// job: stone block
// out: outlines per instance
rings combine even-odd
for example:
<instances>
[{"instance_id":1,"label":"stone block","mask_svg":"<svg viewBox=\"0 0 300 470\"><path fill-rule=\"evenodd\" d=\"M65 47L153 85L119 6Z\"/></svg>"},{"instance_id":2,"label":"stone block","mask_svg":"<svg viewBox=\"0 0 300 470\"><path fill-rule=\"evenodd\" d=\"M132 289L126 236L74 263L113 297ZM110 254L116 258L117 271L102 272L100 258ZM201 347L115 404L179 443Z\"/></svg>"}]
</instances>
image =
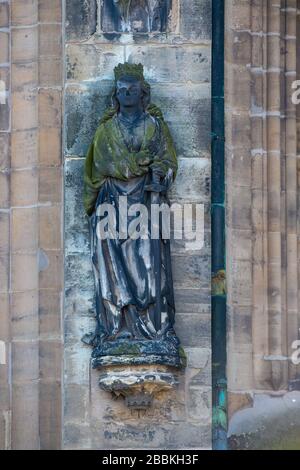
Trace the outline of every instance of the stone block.
<instances>
[{"instance_id":1,"label":"stone block","mask_svg":"<svg viewBox=\"0 0 300 470\"><path fill-rule=\"evenodd\" d=\"M18 340L24 340L37 339L39 332L38 303L38 293L36 289L31 291L23 292L13 292L11 298L11 334L13 339Z\"/></svg>"},{"instance_id":2,"label":"stone block","mask_svg":"<svg viewBox=\"0 0 300 470\"><path fill-rule=\"evenodd\" d=\"M31 170L16 170L12 171L11 176L11 206L24 206L29 205L31 206L36 204L38 199L38 174L36 168Z\"/></svg>"},{"instance_id":3,"label":"stone block","mask_svg":"<svg viewBox=\"0 0 300 470\"><path fill-rule=\"evenodd\" d=\"M39 173L39 202L45 203L50 202L53 204L61 202L62 198L62 172L60 167L41 167Z\"/></svg>"},{"instance_id":4,"label":"stone block","mask_svg":"<svg viewBox=\"0 0 300 470\"><path fill-rule=\"evenodd\" d=\"M188 288L192 288L196 285L201 288L208 288L210 284L210 257L205 257L199 256L195 257L192 255L187 256L183 255L173 255L172 260L173 274L173 278L175 287Z\"/></svg>"},{"instance_id":5,"label":"stone block","mask_svg":"<svg viewBox=\"0 0 300 470\"><path fill-rule=\"evenodd\" d=\"M61 363L62 355L62 344L60 340L54 340L40 340L39 345L39 361L40 379L47 381L51 380L55 381L59 381L61 378L62 361Z\"/></svg>"},{"instance_id":6,"label":"stone block","mask_svg":"<svg viewBox=\"0 0 300 470\"><path fill-rule=\"evenodd\" d=\"M61 383L58 381L45 381L41 380L39 390L39 418L40 440L40 450L59 450L62 444L61 413L62 405L61 407L62 396Z\"/></svg>"},{"instance_id":7,"label":"stone block","mask_svg":"<svg viewBox=\"0 0 300 470\"><path fill-rule=\"evenodd\" d=\"M1 104L0 115L0 131L8 131L10 127L10 109L8 101L7 100L5 104Z\"/></svg>"},{"instance_id":8,"label":"stone block","mask_svg":"<svg viewBox=\"0 0 300 470\"><path fill-rule=\"evenodd\" d=\"M66 72L67 80L79 82L85 80L113 80L114 76L113 68L119 64L124 62L124 46L99 44L81 44L71 43L66 46Z\"/></svg>"},{"instance_id":9,"label":"stone block","mask_svg":"<svg viewBox=\"0 0 300 470\"><path fill-rule=\"evenodd\" d=\"M21 254L20 253L12 255L12 270L11 275L12 289L15 291L22 291L33 290L37 289L38 285L38 260L36 254Z\"/></svg>"},{"instance_id":10,"label":"stone block","mask_svg":"<svg viewBox=\"0 0 300 470\"><path fill-rule=\"evenodd\" d=\"M251 22L251 6L248 0L233 0L228 6L225 10L226 16L226 23L228 26L230 28L237 31L242 30L249 30L253 24L253 28L257 27L260 32L262 29L262 23L263 19L261 13L257 18L255 15L255 21ZM255 11L255 7L254 5L253 11Z\"/></svg>"},{"instance_id":11,"label":"stone block","mask_svg":"<svg viewBox=\"0 0 300 470\"><path fill-rule=\"evenodd\" d=\"M13 130L31 130L38 126L38 106L37 93L35 90L31 91L25 90L25 91L12 92L12 126Z\"/></svg>"},{"instance_id":12,"label":"stone block","mask_svg":"<svg viewBox=\"0 0 300 470\"><path fill-rule=\"evenodd\" d=\"M15 0L12 2L11 8L12 26L26 26L31 25L37 23L38 19L37 12L38 6L38 0Z\"/></svg>"},{"instance_id":13,"label":"stone block","mask_svg":"<svg viewBox=\"0 0 300 470\"><path fill-rule=\"evenodd\" d=\"M10 218L9 214L4 212L0 212L0 254L4 254L9 253L10 239L10 230L9 226L10 222Z\"/></svg>"},{"instance_id":14,"label":"stone block","mask_svg":"<svg viewBox=\"0 0 300 470\"><path fill-rule=\"evenodd\" d=\"M204 202L208 202L210 198L210 160L206 158L180 158L178 161L178 172L174 183L169 192L170 199L174 201L188 202L193 201L204 204Z\"/></svg>"},{"instance_id":15,"label":"stone block","mask_svg":"<svg viewBox=\"0 0 300 470\"><path fill-rule=\"evenodd\" d=\"M41 89L39 92L39 121L41 128L61 128L61 102L62 98L60 90L46 89Z\"/></svg>"},{"instance_id":16,"label":"stone block","mask_svg":"<svg viewBox=\"0 0 300 470\"><path fill-rule=\"evenodd\" d=\"M31 62L27 63L22 63L12 64L12 91L21 91L26 88L31 89L37 87L38 83L38 62Z\"/></svg>"},{"instance_id":17,"label":"stone block","mask_svg":"<svg viewBox=\"0 0 300 470\"><path fill-rule=\"evenodd\" d=\"M65 388L64 415L66 422L71 421L75 421L83 424L88 421L89 409L90 402L89 397L89 387L84 385L74 384L67 384ZM96 392L100 393L100 390L97 388ZM97 383L96 386L98 387Z\"/></svg>"},{"instance_id":18,"label":"stone block","mask_svg":"<svg viewBox=\"0 0 300 470\"><path fill-rule=\"evenodd\" d=\"M196 42L207 41L211 39L211 0L190 0L181 2L180 7L180 15L181 19L180 26L180 31L183 38Z\"/></svg>"},{"instance_id":19,"label":"stone block","mask_svg":"<svg viewBox=\"0 0 300 470\"><path fill-rule=\"evenodd\" d=\"M190 422L200 422L202 426L205 424L209 425L211 421L212 404L211 389L210 387L201 387L191 386L188 390L187 398L188 418Z\"/></svg>"},{"instance_id":20,"label":"stone block","mask_svg":"<svg viewBox=\"0 0 300 470\"><path fill-rule=\"evenodd\" d=\"M25 382L33 382L39 380L39 345L38 341L33 341L13 341L12 344L12 379L14 384L19 384Z\"/></svg>"},{"instance_id":21,"label":"stone block","mask_svg":"<svg viewBox=\"0 0 300 470\"><path fill-rule=\"evenodd\" d=\"M44 129L39 129L39 164L42 166L56 166L60 165L61 161L61 142L62 138L61 133L61 129L57 128L48 128Z\"/></svg>"},{"instance_id":22,"label":"stone block","mask_svg":"<svg viewBox=\"0 0 300 470\"><path fill-rule=\"evenodd\" d=\"M12 44L11 48L12 58L12 63L16 63L34 61L37 59L38 49L38 31L36 26L31 27L13 29L12 34Z\"/></svg>"},{"instance_id":23,"label":"stone block","mask_svg":"<svg viewBox=\"0 0 300 470\"><path fill-rule=\"evenodd\" d=\"M239 186L232 186L231 193L229 197L228 210L228 220L233 228L243 230L247 230L251 229L251 205L252 201L251 196L251 190L249 187Z\"/></svg>"},{"instance_id":24,"label":"stone block","mask_svg":"<svg viewBox=\"0 0 300 470\"><path fill-rule=\"evenodd\" d=\"M39 429L39 382L36 380L29 383L13 384L12 389L12 450L37 450L40 448ZM23 426L25 422L27 426Z\"/></svg>"},{"instance_id":25,"label":"stone block","mask_svg":"<svg viewBox=\"0 0 300 470\"><path fill-rule=\"evenodd\" d=\"M66 39L69 40L78 40L78 41L86 39L93 35L96 31L97 23L97 0L88 0L84 2L80 0L66 0Z\"/></svg>"},{"instance_id":26,"label":"stone block","mask_svg":"<svg viewBox=\"0 0 300 470\"><path fill-rule=\"evenodd\" d=\"M172 93L169 85L154 84L152 88L152 102L160 107L169 126L173 137L178 157L210 157L210 89L209 84L177 85L172 86Z\"/></svg>"},{"instance_id":27,"label":"stone block","mask_svg":"<svg viewBox=\"0 0 300 470\"><path fill-rule=\"evenodd\" d=\"M65 239L65 245L66 253L85 253L89 257L90 249L90 239L89 232L88 217L85 213L83 205L83 173L84 159L67 159L65 167Z\"/></svg>"},{"instance_id":28,"label":"stone block","mask_svg":"<svg viewBox=\"0 0 300 470\"><path fill-rule=\"evenodd\" d=\"M91 432L89 424L67 423L64 427L64 437L63 446L65 450L85 449L89 450L92 448L90 434Z\"/></svg>"},{"instance_id":29,"label":"stone block","mask_svg":"<svg viewBox=\"0 0 300 470\"><path fill-rule=\"evenodd\" d=\"M62 16L62 11L61 0L51 0L51 3L49 3L49 0L39 0L38 4L39 22L42 23L61 22Z\"/></svg>"},{"instance_id":30,"label":"stone block","mask_svg":"<svg viewBox=\"0 0 300 470\"><path fill-rule=\"evenodd\" d=\"M38 244L38 208L22 208L20 209L12 209L11 246L12 252L18 252L22 251L25 252L36 251Z\"/></svg>"},{"instance_id":31,"label":"stone block","mask_svg":"<svg viewBox=\"0 0 300 470\"><path fill-rule=\"evenodd\" d=\"M39 326L40 334L43 338L54 337L59 337L61 333L61 317L62 295L60 292L53 292L52 290L44 289L40 289L39 294Z\"/></svg>"},{"instance_id":32,"label":"stone block","mask_svg":"<svg viewBox=\"0 0 300 470\"><path fill-rule=\"evenodd\" d=\"M11 137L11 164L12 168L26 168L36 165L37 161L38 149L37 134L37 130L26 130L22 131L16 131L12 132Z\"/></svg>"},{"instance_id":33,"label":"stone block","mask_svg":"<svg viewBox=\"0 0 300 470\"><path fill-rule=\"evenodd\" d=\"M168 47L164 46L154 46L150 45L130 45L126 47L126 61L133 63L142 63L144 66L145 79L151 83L189 83L210 82L211 74L211 67L210 48L207 46L197 46L199 45L187 46L179 45Z\"/></svg>"},{"instance_id":34,"label":"stone block","mask_svg":"<svg viewBox=\"0 0 300 470\"><path fill-rule=\"evenodd\" d=\"M0 6L0 28L8 28L9 24L9 4L7 3L1 3Z\"/></svg>"},{"instance_id":35,"label":"stone block","mask_svg":"<svg viewBox=\"0 0 300 470\"><path fill-rule=\"evenodd\" d=\"M2 150L0 154L0 171L6 170L10 168L10 155L11 141L10 134L6 133L1 133L0 131L0 147Z\"/></svg>"},{"instance_id":36,"label":"stone block","mask_svg":"<svg viewBox=\"0 0 300 470\"><path fill-rule=\"evenodd\" d=\"M39 207L39 245L42 249L46 250L57 249L61 249L62 245L62 236L61 232L62 228L62 210L60 205L54 205L56 206L44 207Z\"/></svg>"},{"instance_id":37,"label":"stone block","mask_svg":"<svg viewBox=\"0 0 300 470\"><path fill-rule=\"evenodd\" d=\"M230 269L228 278L228 287L229 301L236 305L250 306L252 302L252 262L248 260L243 261L241 260L233 260L230 264Z\"/></svg>"},{"instance_id":38,"label":"stone block","mask_svg":"<svg viewBox=\"0 0 300 470\"><path fill-rule=\"evenodd\" d=\"M3 293L5 294L0 294L0 313L1 335L1 341L8 342L10 341L10 312L9 297L8 293ZM0 408L1 410L1 405Z\"/></svg>"},{"instance_id":39,"label":"stone block","mask_svg":"<svg viewBox=\"0 0 300 470\"><path fill-rule=\"evenodd\" d=\"M8 292L9 284L9 259L8 255L0 255L0 292L2 293L6 293Z\"/></svg>"},{"instance_id":40,"label":"stone block","mask_svg":"<svg viewBox=\"0 0 300 470\"><path fill-rule=\"evenodd\" d=\"M10 36L8 32L6 32L0 31L0 41L1 45L0 58L0 63L8 63L9 61L9 46Z\"/></svg>"},{"instance_id":41,"label":"stone block","mask_svg":"<svg viewBox=\"0 0 300 470\"><path fill-rule=\"evenodd\" d=\"M43 265L42 270L40 266L39 283L40 288L44 288L53 289L56 291L61 289L62 284L63 268L63 255L61 250L45 250L42 255L39 255L44 257L43 261L44 267Z\"/></svg>"},{"instance_id":42,"label":"stone block","mask_svg":"<svg viewBox=\"0 0 300 470\"><path fill-rule=\"evenodd\" d=\"M72 384L79 384L83 385L88 386L90 379L90 358L91 352L90 347L82 345L80 348L77 342L75 345L67 346L64 347L65 353L64 357L65 371L64 375L65 377L65 383Z\"/></svg>"},{"instance_id":43,"label":"stone block","mask_svg":"<svg viewBox=\"0 0 300 470\"><path fill-rule=\"evenodd\" d=\"M10 89L10 67L8 66L2 66L0 69L0 81L3 82L4 82L4 86L6 92L8 92ZM1 89L4 91L3 88ZM3 87L3 85L1 85L2 87ZM1 7L1 3L0 5Z\"/></svg>"},{"instance_id":44,"label":"stone block","mask_svg":"<svg viewBox=\"0 0 300 470\"><path fill-rule=\"evenodd\" d=\"M252 308L239 306L235 307L231 306L228 306L227 316L228 322L228 333L232 341L233 347L237 352L252 352Z\"/></svg>"},{"instance_id":45,"label":"stone block","mask_svg":"<svg viewBox=\"0 0 300 470\"><path fill-rule=\"evenodd\" d=\"M62 59L59 57L41 57L39 61L39 82L40 86L44 87L57 86L61 86L62 82L62 74L63 76L62 67Z\"/></svg>"},{"instance_id":46,"label":"stone block","mask_svg":"<svg viewBox=\"0 0 300 470\"><path fill-rule=\"evenodd\" d=\"M209 288L205 289L201 289L197 287L191 288L178 287L174 289L175 302L176 310L182 313L209 313L211 301L210 290Z\"/></svg>"},{"instance_id":47,"label":"stone block","mask_svg":"<svg viewBox=\"0 0 300 470\"><path fill-rule=\"evenodd\" d=\"M1 171L0 174L0 206L3 210L4 209L9 207L9 196L10 180L10 176L8 172L9 171Z\"/></svg>"},{"instance_id":48,"label":"stone block","mask_svg":"<svg viewBox=\"0 0 300 470\"><path fill-rule=\"evenodd\" d=\"M195 314L183 314L177 313L175 321L175 329L180 340L183 346L207 348L210 347L211 326L210 325L211 320L209 315L201 314L203 315Z\"/></svg>"},{"instance_id":49,"label":"stone block","mask_svg":"<svg viewBox=\"0 0 300 470\"><path fill-rule=\"evenodd\" d=\"M41 23L39 26L39 52L40 56L45 57L54 56L59 57L61 56L62 38L62 28L60 24L45 24Z\"/></svg>"},{"instance_id":50,"label":"stone block","mask_svg":"<svg viewBox=\"0 0 300 470\"><path fill-rule=\"evenodd\" d=\"M86 254L75 253L77 254L67 255L65 259L65 290L66 314L71 315L81 313L88 313L89 309L93 309L94 303L93 304L94 296L94 281L90 257ZM78 268L80 265L80 278L78 275Z\"/></svg>"},{"instance_id":51,"label":"stone block","mask_svg":"<svg viewBox=\"0 0 300 470\"><path fill-rule=\"evenodd\" d=\"M228 369L228 388L231 390L247 391L253 389L253 370L252 353L236 352L232 351L229 343L230 366Z\"/></svg>"},{"instance_id":52,"label":"stone block","mask_svg":"<svg viewBox=\"0 0 300 470\"><path fill-rule=\"evenodd\" d=\"M67 155L85 156L99 123L101 117L106 109L110 104L110 98L112 91L112 84L108 82L99 82L97 83L86 83L80 86L76 85L68 86L66 90L65 104L66 148Z\"/></svg>"}]
</instances>

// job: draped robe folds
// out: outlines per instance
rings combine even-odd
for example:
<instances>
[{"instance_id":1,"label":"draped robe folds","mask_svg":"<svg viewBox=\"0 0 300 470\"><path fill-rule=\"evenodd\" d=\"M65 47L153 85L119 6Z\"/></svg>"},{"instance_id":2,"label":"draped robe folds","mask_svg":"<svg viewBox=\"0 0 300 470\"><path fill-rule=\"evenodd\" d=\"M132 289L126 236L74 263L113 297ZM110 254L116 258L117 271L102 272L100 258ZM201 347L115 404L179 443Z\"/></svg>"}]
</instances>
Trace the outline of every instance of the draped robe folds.
<instances>
[{"instance_id":1,"label":"draped robe folds","mask_svg":"<svg viewBox=\"0 0 300 470\"><path fill-rule=\"evenodd\" d=\"M162 176L161 183L168 189L176 174L177 168L177 160L170 132L158 108L152 105L147 110L144 136L139 149L133 149L128 145L121 130L116 112L112 110L107 113L101 121L88 152L85 165L84 184L84 204L87 213L90 217L91 235L91 249L96 288L96 303L97 327L94 343L126 337L140 340L153 339L162 336L177 340L173 329L174 317L174 307L170 252L170 241L160 239L161 253L161 331L157 332L154 326L154 317L156 297L156 287L154 271L154 254L153 245L150 235L151 222L150 217L151 192L144 190L150 184L152 172L158 170ZM148 237L133 239L129 236L123 240L119 237L100 239L97 225L104 215L100 216L97 210L100 204L111 204L116 212L116 227L118 231L120 196L126 196L128 209L132 204L141 203L148 207ZM160 203L168 203L166 193L160 193ZM138 215L128 216L127 229L131 221Z\"/></svg>"}]
</instances>

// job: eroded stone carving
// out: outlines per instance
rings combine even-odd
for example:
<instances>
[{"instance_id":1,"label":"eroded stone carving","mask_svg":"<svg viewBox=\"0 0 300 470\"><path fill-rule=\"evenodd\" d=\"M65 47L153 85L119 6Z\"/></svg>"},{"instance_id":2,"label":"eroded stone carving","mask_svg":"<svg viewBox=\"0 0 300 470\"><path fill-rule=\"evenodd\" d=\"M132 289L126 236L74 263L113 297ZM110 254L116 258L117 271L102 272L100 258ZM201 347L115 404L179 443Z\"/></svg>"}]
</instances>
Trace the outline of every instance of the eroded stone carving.
<instances>
[{"instance_id":1,"label":"eroded stone carving","mask_svg":"<svg viewBox=\"0 0 300 470\"><path fill-rule=\"evenodd\" d=\"M102 8L102 30L105 32L163 32L167 31L168 18L171 8L172 0L104 0Z\"/></svg>"},{"instance_id":2,"label":"eroded stone carving","mask_svg":"<svg viewBox=\"0 0 300 470\"><path fill-rule=\"evenodd\" d=\"M177 381L171 372L184 366L185 356L174 330L175 312L169 239L163 239L160 231L157 238L153 238L152 214L151 209L152 205L168 204L167 192L175 177L177 169L177 160L171 134L160 110L150 102L150 87L143 77L143 66L125 63L115 68L115 87L112 97L113 105L102 118L88 152L85 165L84 184L84 202L86 211L90 218L92 260L95 278L97 327L95 333L84 336L84 342L93 345L92 366L101 370L100 385L103 389L117 392L126 397L132 393L150 395L174 385ZM147 210L146 223L139 222L138 237L133 237L131 224L136 222L138 216L132 209L138 203ZM139 366L166 366L170 371L158 369L153 374L145 369L141 374ZM108 216L111 210L116 224L112 231Z\"/></svg>"}]
</instances>

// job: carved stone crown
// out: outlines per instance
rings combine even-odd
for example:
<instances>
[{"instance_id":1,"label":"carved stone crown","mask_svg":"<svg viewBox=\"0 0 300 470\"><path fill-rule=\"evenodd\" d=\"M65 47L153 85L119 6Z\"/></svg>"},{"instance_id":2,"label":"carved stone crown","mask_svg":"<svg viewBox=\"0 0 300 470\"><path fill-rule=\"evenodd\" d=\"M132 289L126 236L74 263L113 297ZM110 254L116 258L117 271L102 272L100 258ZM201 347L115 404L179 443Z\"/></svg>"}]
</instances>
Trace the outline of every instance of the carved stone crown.
<instances>
[{"instance_id":1,"label":"carved stone crown","mask_svg":"<svg viewBox=\"0 0 300 470\"><path fill-rule=\"evenodd\" d=\"M128 76L133 77L139 80L144 81L143 69L143 65L141 63L137 64L132 64L125 62L127 63L122 64L120 63L114 68L115 80L116 81L120 79L121 77Z\"/></svg>"}]
</instances>

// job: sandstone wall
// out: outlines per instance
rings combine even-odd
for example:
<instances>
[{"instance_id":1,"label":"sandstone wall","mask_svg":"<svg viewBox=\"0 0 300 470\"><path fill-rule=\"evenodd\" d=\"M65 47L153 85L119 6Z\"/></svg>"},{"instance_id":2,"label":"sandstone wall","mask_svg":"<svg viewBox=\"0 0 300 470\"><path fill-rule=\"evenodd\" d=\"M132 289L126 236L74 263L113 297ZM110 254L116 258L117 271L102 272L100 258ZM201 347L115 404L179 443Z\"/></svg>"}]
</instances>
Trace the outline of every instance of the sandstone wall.
<instances>
[{"instance_id":1,"label":"sandstone wall","mask_svg":"<svg viewBox=\"0 0 300 470\"><path fill-rule=\"evenodd\" d=\"M0 339L0 448L25 449L60 448L62 347L61 316L63 266L62 249L62 194L61 151L62 45L61 4L60 0L9 0L0 1L0 79L7 93L1 95L0 116Z\"/></svg>"},{"instance_id":2,"label":"sandstone wall","mask_svg":"<svg viewBox=\"0 0 300 470\"><path fill-rule=\"evenodd\" d=\"M228 310L228 363L229 413L230 417L238 409L252 405L253 395L264 392L273 396L283 394L288 390L299 390L299 368L291 363L292 343L298 339L300 322L299 309L299 128L297 133L297 121L299 126L299 107L292 103L292 82L299 78L299 1L232 0L226 3L226 69L225 92L226 115L227 248ZM282 417L282 434L286 433L289 426ZM272 434L271 420L269 426Z\"/></svg>"}]
</instances>

